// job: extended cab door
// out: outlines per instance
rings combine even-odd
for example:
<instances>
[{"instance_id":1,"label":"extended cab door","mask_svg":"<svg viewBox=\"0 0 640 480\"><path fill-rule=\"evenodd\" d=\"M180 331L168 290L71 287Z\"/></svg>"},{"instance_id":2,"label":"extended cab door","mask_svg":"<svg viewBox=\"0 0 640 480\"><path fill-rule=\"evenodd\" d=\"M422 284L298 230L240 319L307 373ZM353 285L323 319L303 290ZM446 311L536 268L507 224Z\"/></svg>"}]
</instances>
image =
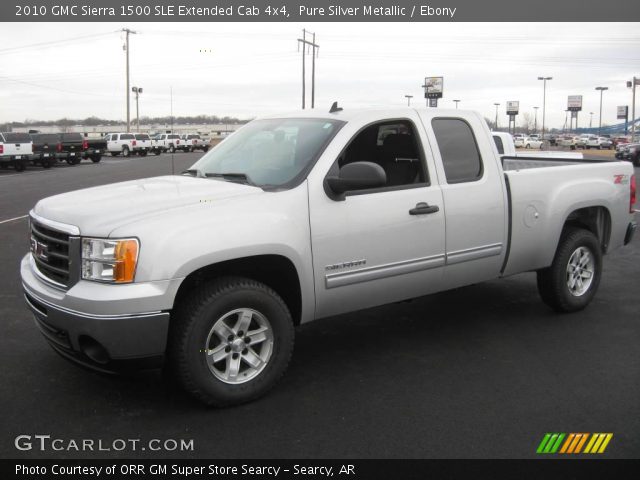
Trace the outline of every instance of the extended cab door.
<instances>
[{"instance_id":1,"label":"extended cab door","mask_svg":"<svg viewBox=\"0 0 640 480\"><path fill-rule=\"evenodd\" d=\"M349 123L334 141L347 146L337 154L333 164L319 173L318 177L310 178L310 220L316 295L316 318L419 296L438 289L444 264L445 223L442 196L433 171L433 161L425 152L424 146L427 141L416 114L405 110L401 119L374 121L352 127ZM337 175L340 167L350 163L363 161L372 162L383 167L388 181L382 188L351 191L342 199L333 198L324 180L328 175Z\"/></svg>"},{"instance_id":2,"label":"extended cab door","mask_svg":"<svg viewBox=\"0 0 640 480\"><path fill-rule=\"evenodd\" d=\"M507 232L507 200L503 175L498 165L499 160L493 139L485 121L474 112L461 112L454 115L438 115L437 111L425 111L420 113L432 145L446 213L446 266L443 286L449 288L469 284L499 276L508 245Z\"/></svg>"}]
</instances>

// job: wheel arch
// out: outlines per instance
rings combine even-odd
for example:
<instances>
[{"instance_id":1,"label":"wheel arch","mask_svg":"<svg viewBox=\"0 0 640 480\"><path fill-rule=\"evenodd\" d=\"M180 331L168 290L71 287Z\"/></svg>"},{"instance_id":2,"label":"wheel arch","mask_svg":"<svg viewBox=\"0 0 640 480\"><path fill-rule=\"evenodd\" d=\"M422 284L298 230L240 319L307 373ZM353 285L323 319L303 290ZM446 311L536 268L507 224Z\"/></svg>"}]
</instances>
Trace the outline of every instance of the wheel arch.
<instances>
[{"instance_id":1,"label":"wheel arch","mask_svg":"<svg viewBox=\"0 0 640 480\"><path fill-rule=\"evenodd\" d=\"M602 253L607 252L611 235L611 214L607 207L599 205L579 208L572 211L567 215L563 224L562 231L571 226L578 228L582 228L591 232L598 238Z\"/></svg>"},{"instance_id":2,"label":"wheel arch","mask_svg":"<svg viewBox=\"0 0 640 480\"><path fill-rule=\"evenodd\" d=\"M283 255L273 254L258 255L231 259L207 265L194 270L186 276L180 285L174 299L174 308L190 292L195 288L211 280L225 276L242 276L262 283L273 289L284 301L289 309L295 325L300 325L302 317L302 293L299 273L291 260Z\"/></svg>"}]
</instances>

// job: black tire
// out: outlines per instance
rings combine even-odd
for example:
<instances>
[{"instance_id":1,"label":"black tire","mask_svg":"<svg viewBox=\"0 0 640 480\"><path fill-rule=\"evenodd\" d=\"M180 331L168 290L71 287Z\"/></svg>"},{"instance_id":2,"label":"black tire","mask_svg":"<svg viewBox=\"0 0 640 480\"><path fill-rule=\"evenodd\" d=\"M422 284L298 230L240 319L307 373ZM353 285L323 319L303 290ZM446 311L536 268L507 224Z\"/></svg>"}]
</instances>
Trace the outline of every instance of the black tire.
<instances>
[{"instance_id":1,"label":"black tire","mask_svg":"<svg viewBox=\"0 0 640 480\"><path fill-rule=\"evenodd\" d=\"M120 155L120 152L111 152L111 154L114 158L115 157Z\"/></svg>"},{"instance_id":2,"label":"black tire","mask_svg":"<svg viewBox=\"0 0 640 480\"><path fill-rule=\"evenodd\" d=\"M566 227L562 234L551 266L537 272L537 287L543 302L558 312L575 312L583 309L590 303L598 289L602 273L602 251L597 237L590 231L574 227ZM583 293L577 294L572 293L568 285L569 267L569 262L572 256L580 248L587 249L592 257L593 261L593 276L588 287Z\"/></svg>"},{"instance_id":3,"label":"black tire","mask_svg":"<svg viewBox=\"0 0 640 480\"><path fill-rule=\"evenodd\" d=\"M172 320L168 349L168 369L187 392L207 405L220 407L244 403L255 399L267 393L283 375L287 367L293 350L294 338L293 322L287 306L278 294L266 285L250 279L237 277L223 277L202 286L194 291L177 305ZM267 319L272 335L272 348L264 366L254 377L241 383L228 383L217 377L208 365L205 350L212 347L207 343L214 325L231 312L241 308L254 310ZM249 368L238 353L226 353L227 357L235 355L241 367ZM228 340L219 340L219 336L213 336L219 346ZM223 358L222 362L231 361Z\"/></svg>"},{"instance_id":4,"label":"black tire","mask_svg":"<svg viewBox=\"0 0 640 480\"><path fill-rule=\"evenodd\" d=\"M161 153L160 149L156 149L155 151L154 149L154 154L157 156L159 156Z\"/></svg>"},{"instance_id":5,"label":"black tire","mask_svg":"<svg viewBox=\"0 0 640 480\"><path fill-rule=\"evenodd\" d=\"M91 157L91 161L94 163L99 163L101 160L102 156L100 155L95 155Z\"/></svg>"},{"instance_id":6,"label":"black tire","mask_svg":"<svg viewBox=\"0 0 640 480\"><path fill-rule=\"evenodd\" d=\"M72 163L73 165L77 165L80 164L82 159L80 157L76 157L72 159Z\"/></svg>"},{"instance_id":7,"label":"black tire","mask_svg":"<svg viewBox=\"0 0 640 480\"><path fill-rule=\"evenodd\" d=\"M126 145L122 147L122 153L123 157L128 157L132 154L131 153L129 149Z\"/></svg>"},{"instance_id":8,"label":"black tire","mask_svg":"<svg viewBox=\"0 0 640 480\"><path fill-rule=\"evenodd\" d=\"M146 151L140 151L139 154L140 157L146 157L148 152Z\"/></svg>"},{"instance_id":9,"label":"black tire","mask_svg":"<svg viewBox=\"0 0 640 480\"><path fill-rule=\"evenodd\" d=\"M174 145L170 145L168 149L169 153L173 154L174 152L175 154L175 150L176 150Z\"/></svg>"},{"instance_id":10,"label":"black tire","mask_svg":"<svg viewBox=\"0 0 640 480\"><path fill-rule=\"evenodd\" d=\"M204 154L205 153L208 151L209 147L204 147L203 150Z\"/></svg>"},{"instance_id":11,"label":"black tire","mask_svg":"<svg viewBox=\"0 0 640 480\"><path fill-rule=\"evenodd\" d=\"M51 161L49 160L43 160L42 163L42 167L46 169L50 169L52 166L53 165Z\"/></svg>"},{"instance_id":12,"label":"black tire","mask_svg":"<svg viewBox=\"0 0 640 480\"><path fill-rule=\"evenodd\" d=\"M18 172L23 172L26 168L25 164L22 162L18 162L14 163L14 169Z\"/></svg>"}]
</instances>

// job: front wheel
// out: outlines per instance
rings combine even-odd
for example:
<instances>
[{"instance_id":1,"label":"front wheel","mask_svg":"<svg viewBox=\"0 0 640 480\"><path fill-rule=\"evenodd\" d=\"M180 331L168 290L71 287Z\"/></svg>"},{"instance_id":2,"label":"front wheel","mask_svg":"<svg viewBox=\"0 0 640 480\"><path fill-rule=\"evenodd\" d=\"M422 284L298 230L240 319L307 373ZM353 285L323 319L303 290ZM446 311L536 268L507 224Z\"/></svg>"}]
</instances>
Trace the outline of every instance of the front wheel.
<instances>
[{"instance_id":1,"label":"front wheel","mask_svg":"<svg viewBox=\"0 0 640 480\"><path fill-rule=\"evenodd\" d=\"M196 290L177 306L172 324L169 349L169 367L186 391L207 405L216 406L235 405L253 400L263 395L272 388L286 370L293 350L294 336L293 322L287 306L278 294L266 285L249 279L237 277L224 277L207 284Z\"/></svg>"},{"instance_id":2,"label":"front wheel","mask_svg":"<svg viewBox=\"0 0 640 480\"><path fill-rule=\"evenodd\" d=\"M537 272L537 283L539 294L545 303L558 312L575 312L583 309L590 303L598 288L602 272L602 254L598 238L591 232L582 228L568 227L562 234L552 265Z\"/></svg>"}]
</instances>

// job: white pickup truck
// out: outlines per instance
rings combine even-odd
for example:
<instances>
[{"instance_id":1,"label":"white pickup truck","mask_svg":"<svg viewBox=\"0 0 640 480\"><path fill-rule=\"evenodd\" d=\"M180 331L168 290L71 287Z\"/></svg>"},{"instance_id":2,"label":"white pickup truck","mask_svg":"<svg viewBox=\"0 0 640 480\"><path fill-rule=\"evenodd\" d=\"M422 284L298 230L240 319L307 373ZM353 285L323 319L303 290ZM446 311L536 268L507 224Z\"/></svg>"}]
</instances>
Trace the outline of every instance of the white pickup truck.
<instances>
[{"instance_id":1,"label":"white pickup truck","mask_svg":"<svg viewBox=\"0 0 640 480\"><path fill-rule=\"evenodd\" d=\"M334 105L329 113L304 111L252 121L210 151L183 174L130 181L66 193L39 201L30 213L31 250L20 263L25 299L44 337L63 357L108 372L133 364L148 367L162 362L186 390L206 404L220 406L250 401L267 392L285 372L293 349L296 324L524 272L536 271L541 299L558 312L574 312L586 307L595 295L602 277L603 255L630 242L634 233L635 180L630 162L589 162L500 156L483 116L472 111L435 109L343 110Z\"/></svg>"},{"instance_id":2,"label":"white pickup truck","mask_svg":"<svg viewBox=\"0 0 640 480\"><path fill-rule=\"evenodd\" d=\"M31 137L26 133L0 133L0 168L5 169L12 166L16 171L24 171L29 163L34 159L33 152L33 143Z\"/></svg>"},{"instance_id":3,"label":"white pickup truck","mask_svg":"<svg viewBox=\"0 0 640 480\"><path fill-rule=\"evenodd\" d=\"M158 134L153 137L154 147L155 149L160 151L161 153L166 152L174 153L179 145L181 144L180 136L177 134Z\"/></svg>"},{"instance_id":4,"label":"white pickup truck","mask_svg":"<svg viewBox=\"0 0 640 480\"><path fill-rule=\"evenodd\" d=\"M178 148L186 152L192 152L198 150L202 150L203 152L207 152L209 148L209 144L202 139L199 134L185 134L180 137L181 139L181 143Z\"/></svg>"}]
</instances>

